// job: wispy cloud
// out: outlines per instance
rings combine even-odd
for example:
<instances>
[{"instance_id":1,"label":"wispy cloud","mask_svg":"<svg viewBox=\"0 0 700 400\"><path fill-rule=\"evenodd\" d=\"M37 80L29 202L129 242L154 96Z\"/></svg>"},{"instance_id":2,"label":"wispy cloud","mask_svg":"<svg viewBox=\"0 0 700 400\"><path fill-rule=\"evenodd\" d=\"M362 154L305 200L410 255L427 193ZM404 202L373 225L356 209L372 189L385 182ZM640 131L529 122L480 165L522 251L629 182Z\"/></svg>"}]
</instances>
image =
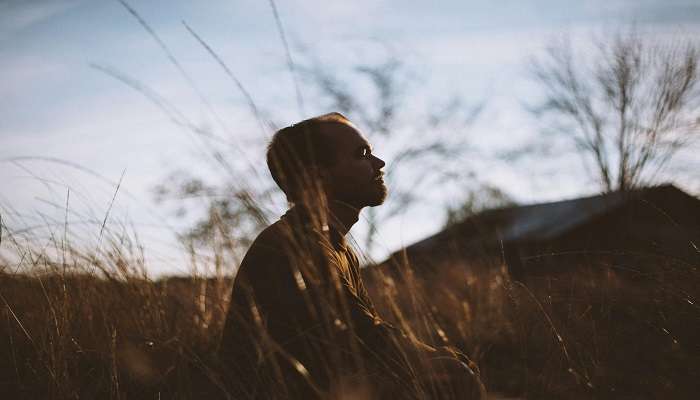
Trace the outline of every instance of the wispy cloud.
<instances>
[{"instance_id":1,"label":"wispy cloud","mask_svg":"<svg viewBox=\"0 0 700 400\"><path fill-rule=\"evenodd\" d=\"M47 20L53 16L66 11L82 3L85 0L57 0L39 1L7 0L0 3L0 42L14 35L37 24Z\"/></svg>"}]
</instances>

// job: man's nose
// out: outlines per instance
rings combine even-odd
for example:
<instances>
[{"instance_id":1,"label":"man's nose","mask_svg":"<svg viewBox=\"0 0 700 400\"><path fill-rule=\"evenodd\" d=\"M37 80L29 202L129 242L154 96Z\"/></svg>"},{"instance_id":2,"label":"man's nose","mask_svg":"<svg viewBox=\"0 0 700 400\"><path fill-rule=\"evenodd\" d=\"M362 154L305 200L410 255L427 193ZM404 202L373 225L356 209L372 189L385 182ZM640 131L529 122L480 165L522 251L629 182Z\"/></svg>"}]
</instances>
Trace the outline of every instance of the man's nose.
<instances>
[{"instance_id":1,"label":"man's nose","mask_svg":"<svg viewBox=\"0 0 700 400\"><path fill-rule=\"evenodd\" d=\"M384 161L381 159L375 156L373 156L375 164L379 166L375 167L378 169L380 169L386 165Z\"/></svg>"}]
</instances>

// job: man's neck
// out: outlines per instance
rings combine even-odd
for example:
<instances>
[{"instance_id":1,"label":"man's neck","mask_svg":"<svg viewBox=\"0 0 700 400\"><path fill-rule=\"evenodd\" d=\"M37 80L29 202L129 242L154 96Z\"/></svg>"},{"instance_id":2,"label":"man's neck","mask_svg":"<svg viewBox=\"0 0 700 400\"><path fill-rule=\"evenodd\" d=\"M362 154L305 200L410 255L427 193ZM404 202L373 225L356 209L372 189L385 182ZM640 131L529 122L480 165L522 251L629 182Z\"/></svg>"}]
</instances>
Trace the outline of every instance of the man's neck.
<instances>
[{"instance_id":1,"label":"man's neck","mask_svg":"<svg viewBox=\"0 0 700 400\"><path fill-rule=\"evenodd\" d=\"M335 227L342 236L345 236L352 227L359 219L359 214L361 210L347 203L337 200L331 200L328 207L331 215L331 219L330 223L334 223Z\"/></svg>"},{"instance_id":2,"label":"man's neck","mask_svg":"<svg viewBox=\"0 0 700 400\"><path fill-rule=\"evenodd\" d=\"M295 207L301 208L308 217L315 219L313 215L317 216L318 220L315 220L321 225L332 225L332 228L338 232L341 236L345 236L356 222L358 222L360 209L339 200L331 200L325 208L326 212L321 214L317 213L318 209L305 203L298 203ZM327 229L322 227L320 229Z\"/></svg>"}]
</instances>

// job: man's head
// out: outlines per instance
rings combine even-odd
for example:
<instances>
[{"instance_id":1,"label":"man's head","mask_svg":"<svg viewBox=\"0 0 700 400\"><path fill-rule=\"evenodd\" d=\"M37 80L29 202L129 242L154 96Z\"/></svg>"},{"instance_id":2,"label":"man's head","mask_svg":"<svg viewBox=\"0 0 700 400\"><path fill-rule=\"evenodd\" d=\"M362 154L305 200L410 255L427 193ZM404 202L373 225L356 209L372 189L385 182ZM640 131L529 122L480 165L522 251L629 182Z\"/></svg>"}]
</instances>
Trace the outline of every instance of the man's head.
<instances>
[{"instance_id":1,"label":"man's head","mask_svg":"<svg viewBox=\"0 0 700 400\"><path fill-rule=\"evenodd\" d=\"M348 119L338 113L331 113L302 121L298 123L280 130L275 133L268 147L267 156L267 163L274 180L285 193L289 201L295 203L307 201L306 197L315 193L314 188L321 188L329 200L339 200L359 208L382 204L387 194L387 189L382 178L383 174L380 170L385 164L382 160L371 154L371 147L367 141Z\"/></svg>"}]
</instances>

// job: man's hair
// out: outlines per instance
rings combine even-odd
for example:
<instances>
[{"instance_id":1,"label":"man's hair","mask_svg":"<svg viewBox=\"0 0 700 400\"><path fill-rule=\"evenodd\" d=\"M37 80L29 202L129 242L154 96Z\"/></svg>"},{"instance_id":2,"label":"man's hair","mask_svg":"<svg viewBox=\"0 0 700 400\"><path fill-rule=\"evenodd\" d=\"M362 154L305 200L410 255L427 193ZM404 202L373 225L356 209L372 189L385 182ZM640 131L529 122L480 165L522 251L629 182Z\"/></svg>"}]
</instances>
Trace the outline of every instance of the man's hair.
<instances>
[{"instance_id":1,"label":"man's hair","mask_svg":"<svg viewBox=\"0 0 700 400\"><path fill-rule=\"evenodd\" d=\"M318 178L310 175L310 167L325 167L332 166L335 161L335 152L330 144L329 137L321 130L324 124L333 123L350 124L349 120L340 113L334 112L304 120L279 130L274 134L267 148L267 164L273 178L282 191L286 194L288 201L295 202L299 200L300 189L306 185L310 184L310 179Z\"/></svg>"}]
</instances>

